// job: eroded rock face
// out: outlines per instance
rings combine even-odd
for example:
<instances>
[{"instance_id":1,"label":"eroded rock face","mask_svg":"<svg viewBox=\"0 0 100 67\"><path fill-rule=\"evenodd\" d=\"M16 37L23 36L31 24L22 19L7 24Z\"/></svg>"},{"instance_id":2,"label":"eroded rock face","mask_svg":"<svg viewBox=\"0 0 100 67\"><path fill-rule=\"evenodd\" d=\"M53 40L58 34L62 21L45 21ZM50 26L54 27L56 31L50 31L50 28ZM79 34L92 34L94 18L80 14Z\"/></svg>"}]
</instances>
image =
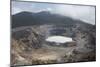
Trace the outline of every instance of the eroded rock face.
<instances>
[{"instance_id":1,"label":"eroded rock face","mask_svg":"<svg viewBox=\"0 0 100 67\"><path fill-rule=\"evenodd\" d=\"M20 30L12 33L12 37L18 41L20 41L25 44L28 46L26 47L34 48L38 48L42 46L41 44L43 39L43 36L39 33L37 32L39 31L35 31L31 28L25 28L27 29Z\"/></svg>"}]
</instances>

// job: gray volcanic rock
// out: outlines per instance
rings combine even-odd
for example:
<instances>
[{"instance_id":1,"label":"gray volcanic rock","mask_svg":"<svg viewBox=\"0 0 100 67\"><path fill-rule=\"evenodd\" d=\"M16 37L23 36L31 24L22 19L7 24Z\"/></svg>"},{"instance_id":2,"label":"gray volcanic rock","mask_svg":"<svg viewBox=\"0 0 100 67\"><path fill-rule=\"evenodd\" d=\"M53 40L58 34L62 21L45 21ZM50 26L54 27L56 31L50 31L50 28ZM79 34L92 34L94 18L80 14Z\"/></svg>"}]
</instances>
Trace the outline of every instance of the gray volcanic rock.
<instances>
[{"instance_id":1,"label":"gray volcanic rock","mask_svg":"<svg viewBox=\"0 0 100 67\"><path fill-rule=\"evenodd\" d=\"M25 28L27 29L20 30L12 33L12 37L15 39L24 43L28 46L27 47L33 48L37 48L41 47L42 39L43 39L42 35L41 35L36 31L35 31L31 28Z\"/></svg>"}]
</instances>

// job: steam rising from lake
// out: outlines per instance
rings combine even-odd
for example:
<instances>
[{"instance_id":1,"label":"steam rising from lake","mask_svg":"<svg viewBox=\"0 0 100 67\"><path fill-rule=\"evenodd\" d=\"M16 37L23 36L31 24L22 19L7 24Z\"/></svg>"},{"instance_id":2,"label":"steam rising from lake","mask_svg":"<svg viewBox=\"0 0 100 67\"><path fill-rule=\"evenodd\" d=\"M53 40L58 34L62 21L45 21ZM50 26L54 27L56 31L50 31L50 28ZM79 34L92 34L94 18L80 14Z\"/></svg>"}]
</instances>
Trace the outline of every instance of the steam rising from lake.
<instances>
[{"instance_id":1,"label":"steam rising from lake","mask_svg":"<svg viewBox=\"0 0 100 67\"><path fill-rule=\"evenodd\" d=\"M73 41L72 38L63 36L53 36L49 37L45 40L49 42L61 43L72 42Z\"/></svg>"}]
</instances>

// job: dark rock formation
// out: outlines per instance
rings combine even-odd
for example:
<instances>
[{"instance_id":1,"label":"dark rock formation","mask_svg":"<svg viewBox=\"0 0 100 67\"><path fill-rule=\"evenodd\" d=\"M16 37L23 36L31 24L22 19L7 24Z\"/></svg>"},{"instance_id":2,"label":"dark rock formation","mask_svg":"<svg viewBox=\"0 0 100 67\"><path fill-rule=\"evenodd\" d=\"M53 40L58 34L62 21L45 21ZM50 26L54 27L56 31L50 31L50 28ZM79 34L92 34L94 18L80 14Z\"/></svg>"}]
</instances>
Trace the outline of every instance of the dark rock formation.
<instances>
[{"instance_id":1,"label":"dark rock formation","mask_svg":"<svg viewBox=\"0 0 100 67\"><path fill-rule=\"evenodd\" d=\"M31 28L25 28L27 29L17 31L12 33L12 37L15 39L24 43L27 45L27 48L39 48L43 45L41 45L43 39L42 35L41 35L36 31L35 31Z\"/></svg>"}]
</instances>

